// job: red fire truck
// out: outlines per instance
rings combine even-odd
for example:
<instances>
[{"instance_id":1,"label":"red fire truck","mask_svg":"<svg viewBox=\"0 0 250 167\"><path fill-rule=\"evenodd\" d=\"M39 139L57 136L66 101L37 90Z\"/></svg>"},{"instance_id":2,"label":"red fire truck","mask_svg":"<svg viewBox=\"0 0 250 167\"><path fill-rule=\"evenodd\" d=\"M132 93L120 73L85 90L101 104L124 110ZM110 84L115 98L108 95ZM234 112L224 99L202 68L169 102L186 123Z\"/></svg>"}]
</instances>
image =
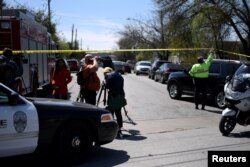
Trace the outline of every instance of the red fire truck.
<instances>
[{"instance_id":1,"label":"red fire truck","mask_svg":"<svg viewBox=\"0 0 250 167\"><path fill-rule=\"evenodd\" d=\"M31 13L26 10L20 9L9 9L7 10L3 10L0 19L0 50L2 50L6 47L16 50L55 50L56 48L54 43L51 39L51 37L46 28L39 23L35 21L35 17ZM23 68L24 72L22 78L23 82L24 94L32 93L36 94L38 88L49 84L51 80L52 74L52 70L54 63L55 55L51 54L23 54L24 58Z\"/></svg>"}]
</instances>

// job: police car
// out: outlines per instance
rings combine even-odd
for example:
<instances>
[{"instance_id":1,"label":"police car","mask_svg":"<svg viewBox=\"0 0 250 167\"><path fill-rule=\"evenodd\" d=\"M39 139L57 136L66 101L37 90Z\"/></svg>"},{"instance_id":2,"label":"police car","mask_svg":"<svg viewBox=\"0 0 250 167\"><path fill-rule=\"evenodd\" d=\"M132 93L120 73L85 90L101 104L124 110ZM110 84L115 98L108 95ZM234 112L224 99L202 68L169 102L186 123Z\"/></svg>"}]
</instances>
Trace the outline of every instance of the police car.
<instances>
[{"instance_id":1,"label":"police car","mask_svg":"<svg viewBox=\"0 0 250 167\"><path fill-rule=\"evenodd\" d=\"M57 155L66 156L70 155L71 156L82 154L88 154L94 143L100 145L112 142L117 135L118 127L109 111L97 107L92 105L65 100L61 100L41 98L27 98L23 97L7 87L0 83L0 157L4 157L32 153L36 150L45 146L48 146L56 151Z\"/></svg>"}]
</instances>

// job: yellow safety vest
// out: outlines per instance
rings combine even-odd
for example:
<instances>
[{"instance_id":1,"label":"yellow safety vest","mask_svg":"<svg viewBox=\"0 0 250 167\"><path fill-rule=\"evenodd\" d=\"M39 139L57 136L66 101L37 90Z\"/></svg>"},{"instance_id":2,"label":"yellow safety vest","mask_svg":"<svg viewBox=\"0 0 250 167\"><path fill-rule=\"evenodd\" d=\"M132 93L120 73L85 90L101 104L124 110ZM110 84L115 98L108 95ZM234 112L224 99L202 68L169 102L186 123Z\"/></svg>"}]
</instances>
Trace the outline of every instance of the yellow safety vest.
<instances>
[{"instance_id":1,"label":"yellow safety vest","mask_svg":"<svg viewBox=\"0 0 250 167\"><path fill-rule=\"evenodd\" d=\"M212 53L210 53L207 59L204 63L194 64L189 72L190 75L195 78L208 78L209 72L209 68L213 60L213 56Z\"/></svg>"}]
</instances>

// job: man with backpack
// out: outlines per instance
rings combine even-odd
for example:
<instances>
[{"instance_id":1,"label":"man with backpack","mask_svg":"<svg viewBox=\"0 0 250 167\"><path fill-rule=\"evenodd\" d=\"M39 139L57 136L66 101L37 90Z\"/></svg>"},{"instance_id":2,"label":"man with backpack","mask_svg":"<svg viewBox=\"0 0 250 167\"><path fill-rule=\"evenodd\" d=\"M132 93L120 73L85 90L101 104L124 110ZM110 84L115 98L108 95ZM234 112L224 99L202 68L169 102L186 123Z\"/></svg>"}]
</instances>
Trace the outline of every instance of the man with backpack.
<instances>
[{"instance_id":1,"label":"man with backpack","mask_svg":"<svg viewBox=\"0 0 250 167\"><path fill-rule=\"evenodd\" d=\"M4 84L10 88L16 91L17 91L17 88L19 81L18 77L21 77L22 75L22 68L19 68L17 65L13 60L13 54L11 49L9 48L5 48L3 51L3 55L0 56L0 69L1 77L0 82Z\"/></svg>"},{"instance_id":2,"label":"man with backpack","mask_svg":"<svg viewBox=\"0 0 250 167\"><path fill-rule=\"evenodd\" d=\"M96 59L92 54L89 54L85 55L85 63L82 68L82 71L80 75L82 75L82 80L80 84L81 89L80 92L83 97L84 98L86 103L96 105L96 98L97 92L100 88L100 80L96 73L98 69L98 64Z\"/></svg>"}]
</instances>

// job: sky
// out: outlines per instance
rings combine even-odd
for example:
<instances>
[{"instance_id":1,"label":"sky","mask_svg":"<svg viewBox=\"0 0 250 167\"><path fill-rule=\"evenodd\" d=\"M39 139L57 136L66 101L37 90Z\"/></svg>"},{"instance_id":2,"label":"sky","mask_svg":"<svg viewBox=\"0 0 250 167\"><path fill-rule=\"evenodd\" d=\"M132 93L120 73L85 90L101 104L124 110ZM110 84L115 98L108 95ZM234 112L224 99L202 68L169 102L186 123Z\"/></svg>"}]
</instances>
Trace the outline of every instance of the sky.
<instances>
[{"instance_id":1,"label":"sky","mask_svg":"<svg viewBox=\"0 0 250 167\"><path fill-rule=\"evenodd\" d=\"M79 40L80 48L84 49L97 50L101 50L105 49L109 50L118 48L116 43L120 37L117 34L118 31L123 29L124 25L130 22L134 19L142 19L142 18L146 20L150 18L155 8L153 0L51 0L51 7L53 19L58 25L57 28L58 31L67 41L71 41L72 25L74 24L75 29L77 29L77 39ZM41 9L47 9L47 0L4 0L9 5L24 5L34 10Z\"/></svg>"}]
</instances>

